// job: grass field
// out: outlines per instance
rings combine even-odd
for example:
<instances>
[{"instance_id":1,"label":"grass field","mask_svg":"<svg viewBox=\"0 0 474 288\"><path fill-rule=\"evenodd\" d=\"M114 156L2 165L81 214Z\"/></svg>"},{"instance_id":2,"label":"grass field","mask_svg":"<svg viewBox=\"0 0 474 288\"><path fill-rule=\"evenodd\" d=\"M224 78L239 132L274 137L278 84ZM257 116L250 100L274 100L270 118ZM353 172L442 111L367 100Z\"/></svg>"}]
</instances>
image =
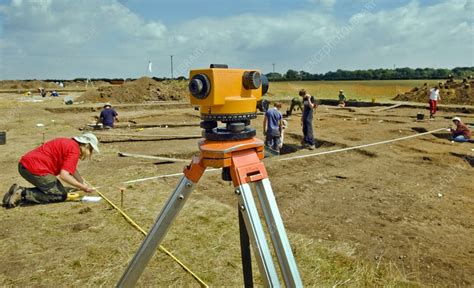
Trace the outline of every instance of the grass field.
<instances>
[{"instance_id":1,"label":"grass field","mask_svg":"<svg viewBox=\"0 0 474 288\"><path fill-rule=\"evenodd\" d=\"M286 99L298 96L298 91L303 88L307 90L312 95L320 99L337 99L340 90L343 89L347 99L368 100L384 101L393 99L398 94L406 92L417 86L421 86L426 83L431 86L439 82L436 80L374 80L372 81L300 81L278 82L271 82L268 95L272 98L277 99Z\"/></svg>"}]
</instances>

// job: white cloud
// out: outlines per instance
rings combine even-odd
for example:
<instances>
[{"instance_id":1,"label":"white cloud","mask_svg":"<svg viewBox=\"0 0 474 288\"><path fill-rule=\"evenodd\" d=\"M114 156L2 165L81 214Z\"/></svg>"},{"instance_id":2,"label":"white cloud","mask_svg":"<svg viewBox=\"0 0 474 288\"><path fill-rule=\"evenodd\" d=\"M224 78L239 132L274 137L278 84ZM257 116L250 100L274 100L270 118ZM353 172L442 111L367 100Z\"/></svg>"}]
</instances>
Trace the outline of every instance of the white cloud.
<instances>
[{"instance_id":1,"label":"white cloud","mask_svg":"<svg viewBox=\"0 0 474 288\"><path fill-rule=\"evenodd\" d=\"M253 67L270 70L272 63L276 63L277 72L289 69L306 69L310 72L324 72L337 69L350 69L401 66L421 67L428 66L440 67L473 66L473 21L469 1L461 0L446 1L430 6L423 6L416 1L399 8L387 10L377 6L382 4L374 0L366 8L362 0L359 8L350 19L341 19L323 9L297 10L275 15L244 14L225 17L205 17L192 19L167 27L158 20L148 21L115 0L65 1L26 1L16 0L7 6L0 6L0 13L4 16L0 46L0 56L3 62L0 71L0 78L93 77L135 77L145 74L149 60L153 61L155 70L162 76L169 76L169 55L174 54L175 66L184 75L187 69L206 66L210 63L226 63L232 66ZM316 0L320 5L333 6L335 1ZM30 64L27 70L24 63Z\"/></svg>"}]
</instances>

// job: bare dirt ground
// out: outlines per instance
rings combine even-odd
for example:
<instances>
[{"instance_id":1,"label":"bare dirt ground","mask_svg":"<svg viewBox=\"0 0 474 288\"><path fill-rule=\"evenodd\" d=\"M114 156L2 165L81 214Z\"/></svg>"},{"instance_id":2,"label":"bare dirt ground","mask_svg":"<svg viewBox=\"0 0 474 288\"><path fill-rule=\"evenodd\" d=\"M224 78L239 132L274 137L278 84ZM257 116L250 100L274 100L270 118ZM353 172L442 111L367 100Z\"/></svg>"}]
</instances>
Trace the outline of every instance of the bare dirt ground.
<instances>
[{"instance_id":1,"label":"bare dirt ground","mask_svg":"<svg viewBox=\"0 0 474 288\"><path fill-rule=\"evenodd\" d=\"M314 119L315 133L321 147L313 151L299 149L301 137L299 114L294 115L289 121L284 151L292 153L264 160L306 286L474 286L474 242L473 213L474 195L473 144L449 143L447 131L369 148L287 161L278 161L283 158L392 139L450 126L453 113L440 112L435 121L415 122L415 116L420 110L404 108L373 112L374 108L354 108L355 112L320 105ZM0 286L114 286L143 238L103 201L99 203L71 202L0 210L1 227L0 232ZM163 244L211 285L242 286L235 197L231 185L221 180L219 173L208 172L204 177L166 238ZM147 231L179 178L171 177L123 185L128 180L181 172L184 163L157 164L156 160L118 157L117 152L125 152L188 159L198 152L197 139L138 141L117 141L131 136L102 135L102 153L78 166L86 178L116 203L120 202L119 186L126 186L124 210ZM0 191L6 191L13 182L26 184L17 173L17 163L21 155L39 145L43 138L68 137L78 134L78 128L93 121L98 112L81 112L74 110L64 113L47 112L44 108L63 107L60 98L38 103L18 102L18 95L3 94L0 99L1 130L7 131L7 145L0 146L1 156ZM135 127L115 129L101 134L190 135L200 134L198 111L183 109L118 111L123 123L163 124L159 127L139 128ZM138 283L142 286L198 286L197 282L165 255L158 252ZM252 123L260 137L263 118L260 114ZM466 123L474 123L474 114L460 115ZM38 122L45 124L45 128L35 126Z\"/></svg>"}]
</instances>

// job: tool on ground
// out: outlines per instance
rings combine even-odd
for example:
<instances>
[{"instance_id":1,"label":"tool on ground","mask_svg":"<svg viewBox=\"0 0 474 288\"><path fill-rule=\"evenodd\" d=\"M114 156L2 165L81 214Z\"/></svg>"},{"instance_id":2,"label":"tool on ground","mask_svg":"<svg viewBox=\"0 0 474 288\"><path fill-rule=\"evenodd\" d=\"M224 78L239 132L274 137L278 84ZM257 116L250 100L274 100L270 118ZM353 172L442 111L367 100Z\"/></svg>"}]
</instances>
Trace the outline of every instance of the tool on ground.
<instances>
[{"instance_id":1,"label":"tool on ground","mask_svg":"<svg viewBox=\"0 0 474 288\"><path fill-rule=\"evenodd\" d=\"M79 193L75 192L68 192L67 195L66 201L80 201L81 199L81 197Z\"/></svg>"},{"instance_id":2,"label":"tool on ground","mask_svg":"<svg viewBox=\"0 0 474 288\"><path fill-rule=\"evenodd\" d=\"M194 157L189 166L185 167L184 174L159 215L155 223L119 281L117 287L133 287L153 255L207 167L222 168L222 179L233 182L238 200L238 208L242 264L245 287L253 287L250 247L250 242L254 250L264 286L280 287L279 279L267 241L250 185L255 184L259 201L277 258L282 276L287 287L302 287L302 283L298 270L263 162L263 141L255 138L256 130L250 127L250 119L256 118L256 103L268 89L268 82L259 72L237 69L228 69L227 65L218 65L212 64L210 69L191 70L189 88L191 96L191 104L200 106L204 140L199 141L200 155ZM217 120L225 123L226 127L217 127Z\"/></svg>"},{"instance_id":3,"label":"tool on ground","mask_svg":"<svg viewBox=\"0 0 474 288\"><path fill-rule=\"evenodd\" d=\"M87 195L83 196L80 200L83 202L100 202L102 199L102 197L96 196L90 196Z\"/></svg>"}]
</instances>

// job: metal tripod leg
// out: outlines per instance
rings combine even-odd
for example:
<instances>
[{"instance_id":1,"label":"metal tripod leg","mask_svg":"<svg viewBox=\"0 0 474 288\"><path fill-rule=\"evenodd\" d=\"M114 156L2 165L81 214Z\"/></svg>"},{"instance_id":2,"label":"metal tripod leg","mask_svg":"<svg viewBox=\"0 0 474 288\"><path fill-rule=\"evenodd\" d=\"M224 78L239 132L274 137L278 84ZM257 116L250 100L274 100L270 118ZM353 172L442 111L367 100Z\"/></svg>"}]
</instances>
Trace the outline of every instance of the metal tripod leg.
<instances>
[{"instance_id":1,"label":"metal tripod leg","mask_svg":"<svg viewBox=\"0 0 474 288\"><path fill-rule=\"evenodd\" d=\"M156 251L160 243L166 234L171 224L178 214L184 205L190 194L194 188L194 182L183 176L163 208L151 230L146 237L142 244L119 281L116 287L134 287L147 264Z\"/></svg>"},{"instance_id":2,"label":"metal tripod leg","mask_svg":"<svg viewBox=\"0 0 474 288\"><path fill-rule=\"evenodd\" d=\"M244 282L244 288L253 288L253 280L252 265L251 258L250 243L249 238L242 213L243 213L239 206L238 210L239 226L241 249L242 266Z\"/></svg>"},{"instance_id":3,"label":"metal tripod leg","mask_svg":"<svg viewBox=\"0 0 474 288\"><path fill-rule=\"evenodd\" d=\"M279 280L265 236L263 228L249 184L244 183L238 186L236 191L239 196L239 203L247 231L251 239L253 248L255 253L261 276L264 283L265 287L280 287Z\"/></svg>"},{"instance_id":4,"label":"metal tripod leg","mask_svg":"<svg viewBox=\"0 0 474 288\"><path fill-rule=\"evenodd\" d=\"M285 283L286 287L301 287L303 286L296 263L287 236L275 198L268 178L265 178L255 183L261 206L272 241L273 245Z\"/></svg>"}]
</instances>

